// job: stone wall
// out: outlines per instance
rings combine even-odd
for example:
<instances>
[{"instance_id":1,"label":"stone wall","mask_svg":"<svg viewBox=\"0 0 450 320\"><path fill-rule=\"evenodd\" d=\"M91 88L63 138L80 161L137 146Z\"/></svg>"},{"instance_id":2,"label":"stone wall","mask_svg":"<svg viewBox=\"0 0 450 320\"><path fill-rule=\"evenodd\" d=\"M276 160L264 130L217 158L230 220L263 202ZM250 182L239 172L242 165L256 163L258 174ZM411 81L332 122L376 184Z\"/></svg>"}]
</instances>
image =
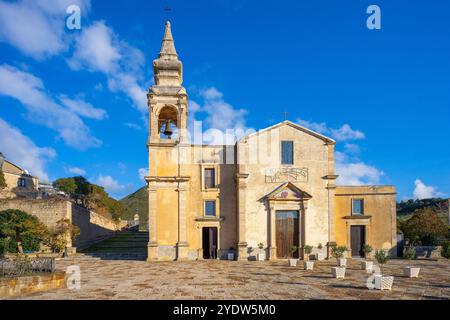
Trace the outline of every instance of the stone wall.
<instances>
[{"instance_id":1,"label":"stone wall","mask_svg":"<svg viewBox=\"0 0 450 320\"><path fill-rule=\"evenodd\" d=\"M113 221L94 212L63 199L47 199L37 200L15 199L0 200L0 211L10 209L15 209L24 211L39 218L39 220L49 227L55 226L57 222L63 219L69 219L72 223L80 228L80 235L76 240L75 244L69 243L69 246L75 246L79 249L87 247L112 235L123 227L122 223L117 224Z\"/></svg>"}]
</instances>

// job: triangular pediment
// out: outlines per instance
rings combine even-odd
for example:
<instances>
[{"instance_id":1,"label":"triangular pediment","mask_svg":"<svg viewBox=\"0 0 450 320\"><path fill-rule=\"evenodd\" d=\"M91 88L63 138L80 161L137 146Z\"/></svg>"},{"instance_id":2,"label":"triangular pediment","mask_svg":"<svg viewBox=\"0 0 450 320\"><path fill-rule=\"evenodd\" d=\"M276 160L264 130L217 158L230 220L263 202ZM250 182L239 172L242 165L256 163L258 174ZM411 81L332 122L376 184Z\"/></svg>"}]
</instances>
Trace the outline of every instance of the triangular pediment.
<instances>
[{"instance_id":1,"label":"triangular pediment","mask_svg":"<svg viewBox=\"0 0 450 320\"><path fill-rule=\"evenodd\" d=\"M265 197L270 200L303 200L310 199L311 195L303 191L292 183L290 182L286 182L275 189Z\"/></svg>"}]
</instances>

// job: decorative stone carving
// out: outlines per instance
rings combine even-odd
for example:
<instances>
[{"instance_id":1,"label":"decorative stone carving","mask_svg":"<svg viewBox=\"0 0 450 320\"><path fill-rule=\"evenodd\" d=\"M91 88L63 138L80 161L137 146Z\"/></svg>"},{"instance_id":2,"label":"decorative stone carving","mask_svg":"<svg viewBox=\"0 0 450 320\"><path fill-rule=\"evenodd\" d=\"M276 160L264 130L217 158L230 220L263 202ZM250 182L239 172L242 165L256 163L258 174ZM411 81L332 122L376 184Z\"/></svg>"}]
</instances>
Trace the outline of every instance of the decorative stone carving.
<instances>
[{"instance_id":1,"label":"decorative stone carving","mask_svg":"<svg viewBox=\"0 0 450 320\"><path fill-rule=\"evenodd\" d=\"M265 179L266 183L276 183L289 181L292 182L308 182L308 168L286 167L282 167L280 168L267 168L265 174Z\"/></svg>"}]
</instances>

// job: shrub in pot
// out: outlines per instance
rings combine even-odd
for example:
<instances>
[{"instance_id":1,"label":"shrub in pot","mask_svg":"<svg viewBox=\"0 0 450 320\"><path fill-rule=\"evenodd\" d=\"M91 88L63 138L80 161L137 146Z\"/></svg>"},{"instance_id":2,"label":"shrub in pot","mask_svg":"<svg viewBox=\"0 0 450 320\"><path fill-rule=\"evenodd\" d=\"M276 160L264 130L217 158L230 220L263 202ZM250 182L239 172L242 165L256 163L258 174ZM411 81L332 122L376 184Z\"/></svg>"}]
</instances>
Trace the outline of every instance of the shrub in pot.
<instances>
[{"instance_id":1,"label":"shrub in pot","mask_svg":"<svg viewBox=\"0 0 450 320\"><path fill-rule=\"evenodd\" d=\"M257 260L260 261L264 261L266 258L265 252L263 250L264 248L264 244L262 243L260 243L258 244L259 252L257 255Z\"/></svg>"},{"instance_id":2,"label":"shrub in pot","mask_svg":"<svg viewBox=\"0 0 450 320\"><path fill-rule=\"evenodd\" d=\"M293 257L289 259L289 265L292 267L296 267L297 265L297 263L298 259L294 258L293 259L294 254L298 251L298 247L296 246L292 246L291 251L291 257Z\"/></svg>"},{"instance_id":3,"label":"shrub in pot","mask_svg":"<svg viewBox=\"0 0 450 320\"><path fill-rule=\"evenodd\" d=\"M370 254L373 250L373 249L370 245L364 244L362 249L364 253L366 260L361 262L361 269L366 271L367 273L371 273L373 269L373 261L371 261L369 260Z\"/></svg>"},{"instance_id":4,"label":"shrub in pot","mask_svg":"<svg viewBox=\"0 0 450 320\"><path fill-rule=\"evenodd\" d=\"M306 245L304 248L304 254L305 254L304 258L305 260L309 260L310 258L310 256L312 252L313 247L309 245Z\"/></svg>"},{"instance_id":5,"label":"shrub in pot","mask_svg":"<svg viewBox=\"0 0 450 320\"><path fill-rule=\"evenodd\" d=\"M345 267L347 262L347 260L344 256L344 255L347 250L348 249L344 246L336 246L332 248L332 255L335 259L336 258L338 266L341 267Z\"/></svg>"},{"instance_id":6,"label":"shrub in pot","mask_svg":"<svg viewBox=\"0 0 450 320\"><path fill-rule=\"evenodd\" d=\"M318 248L318 253L316 255L316 260L321 261L324 259L324 256L322 251L323 247L321 243L320 242L317 248Z\"/></svg>"},{"instance_id":7,"label":"shrub in pot","mask_svg":"<svg viewBox=\"0 0 450 320\"><path fill-rule=\"evenodd\" d=\"M304 266L305 270L313 270L314 264L314 262L309 260L313 247L309 245L306 245L304 248L304 255L305 253L304 260Z\"/></svg>"},{"instance_id":8,"label":"shrub in pot","mask_svg":"<svg viewBox=\"0 0 450 320\"><path fill-rule=\"evenodd\" d=\"M387 263L389 261L389 257L386 251L384 250L376 250L375 254L375 258L379 264L380 266L380 274L375 275L375 289L382 290L391 290L393 285L394 277L390 276L384 276L383 273L382 269L383 265Z\"/></svg>"},{"instance_id":9,"label":"shrub in pot","mask_svg":"<svg viewBox=\"0 0 450 320\"><path fill-rule=\"evenodd\" d=\"M409 265L403 269L404 273L404 275L410 278L416 278L418 277L420 272L420 268L418 267L413 267ZM403 251L403 258L408 260L409 262L413 259L414 259L416 255L416 251L414 247L415 246L406 246Z\"/></svg>"}]
</instances>

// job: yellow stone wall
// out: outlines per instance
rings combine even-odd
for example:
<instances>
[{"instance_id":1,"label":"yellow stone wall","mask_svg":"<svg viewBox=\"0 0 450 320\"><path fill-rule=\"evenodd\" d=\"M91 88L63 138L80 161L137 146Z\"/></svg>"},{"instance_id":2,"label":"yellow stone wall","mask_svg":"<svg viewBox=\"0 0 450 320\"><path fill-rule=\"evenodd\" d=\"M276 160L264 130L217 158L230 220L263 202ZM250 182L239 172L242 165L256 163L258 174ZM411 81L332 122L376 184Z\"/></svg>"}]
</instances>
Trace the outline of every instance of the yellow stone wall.
<instances>
[{"instance_id":1,"label":"yellow stone wall","mask_svg":"<svg viewBox=\"0 0 450 320\"><path fill-rule=\"evenodd\" d=\"M373 247L373 249L390 249L396 246L396 188L393 186L340 186L335 189L335 206L336 214L335 225L336 229L335 234L337 244L347 246L350 250L349 227L352 225L366 225L366 243ZM364 199L364 216L371 217L367 219L363 219L351 218L351 205L352 199ZM395 251L391 253L395 256Z\"/></svg>"}]
</instances>

